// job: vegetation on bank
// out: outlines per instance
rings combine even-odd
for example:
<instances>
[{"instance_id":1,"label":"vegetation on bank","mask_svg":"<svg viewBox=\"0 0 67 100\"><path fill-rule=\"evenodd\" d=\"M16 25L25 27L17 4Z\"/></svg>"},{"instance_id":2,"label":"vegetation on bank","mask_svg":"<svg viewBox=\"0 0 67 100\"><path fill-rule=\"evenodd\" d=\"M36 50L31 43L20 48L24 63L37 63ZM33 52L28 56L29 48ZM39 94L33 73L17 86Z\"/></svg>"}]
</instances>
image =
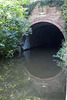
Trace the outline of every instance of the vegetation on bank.
<instances>
[{"instance_id":1,"label":"vegetation on bank","mask_svg":"<svg viewBox=\"0 0 67 100\"><path fill-rule=\"evenodd\" d=\"M64 4L64 0L58 0L60 1L56 0L39 0L41 8L42 7L45 5L47 5L53 7L58 7L63 5Z\"/></svg>"},{"instance_id":2,"label":"vegetation on bank","mask_svg":"<svg viewBox=\"0 0 67 100\"><path fill-rule=\"evenodd\" d=\"M56 7L63 5L63 9L64 23L64 28L66 40L64 44L63 42L63 46L60 50L57 55L60 55L57 57L60 57L60 59L65 60L66 64L67 64L66 60L65 59L66 58L67 60L67 57L64 58L63 59L63 54L66 55L67 53L66 49L67 45L67 34L66 36L67 32L67 1L65 0L65 3L64 0L59 0L61 1L55 0L35 0L35 3L34 1L33 3L34 0L2 0L0 2L0 55L4 56L8 56L12 57L14 53L18 48L19 45L23 45L23 44L20 40L22 39L22 35L25 35L26 36L31 33L30 24L29 20L28 19L28 15L32 13L31 12L37 3L40 2L40 5L38 6L43 7L45 5L54 6L58 6ZM31 2L29 1L33 1L32 2Z\"/></svg>"},{"instance_id":3,"label":"vegetation on bank","mask_svg":"<svg viewBox=\"0 0 67 100\"><path fill-rule=\"evenodd\" d=\"M14 1L10 0L3 0L1 1L0 2L0 55L4 56L8 56L12 57L14 53L18 48L18 44L19 45L21 44L20 40L22 39L22 35L26 35L27 36L30 32L31 34L30 23L28 19L26 19L26 17L28 13L25 11L29 8L22 7L27 4L28 4L28 1L30 4L29 0L12 0Z\"/></svg>"},{"instance_id":4,"label":"vegetation on bank","mask_svg":"<svg viewBox=\"0 0 67 100\"><path fill-rule=\"evenodd\" d=\"M65 41L62 46L62 48L58 51L57 56L58 57L60 58L62 62L59 62L58 65L62 67L65 71L67 74L67 0L65 0L64 3L63 8L63 12L64 24L64 31L65 37Z\"/></svg>"}]
</instances>

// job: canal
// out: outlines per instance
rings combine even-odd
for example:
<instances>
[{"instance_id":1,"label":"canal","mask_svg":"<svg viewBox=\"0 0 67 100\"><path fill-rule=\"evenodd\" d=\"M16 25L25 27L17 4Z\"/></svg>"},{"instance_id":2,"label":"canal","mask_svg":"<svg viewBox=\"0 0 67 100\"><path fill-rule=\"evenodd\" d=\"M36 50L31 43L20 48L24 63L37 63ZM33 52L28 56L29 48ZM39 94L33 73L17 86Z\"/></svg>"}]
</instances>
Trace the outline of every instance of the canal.
<instances>
[{"instance_id":1,"label":"canal","mask_svg":"<svg viewBox=\"0 0 67 100\"><path fill-rule=\"evenodd\" d=\"M65 76L64 72L61 67L58 67L56 61L58 61L58 59L53 57L53 55L55 55L57 51L57 49L49 48L51 49L40 48L37 48L29 50L23 52L20 58L17 57L13 59L7 60L1 60L0 63L0 100L65 100L65 86L66 88Z\"/></svg>"},{"instance_id":2,"label":"canal","mask_svg":"<svg viewBox=\"0 0 67 100\"><path fill-rule=\"evenodd\" d=\"M25 44L24 43L23 49L25 50L20 56L20 58L16 57L16 58L4 60L0 60L0 100L65 100L66 90L66 81L64 72L61 67L57 66L57 62L61 61L59 59L54 57L59 49L61 46L62 48L62 42L64 39L64 37L61 31L54 25L50 23L46 23L40 22L42 23L38 23L31 26L32 30L32 34L30 36L23 39Z\"/></svg>"}]
</instances>

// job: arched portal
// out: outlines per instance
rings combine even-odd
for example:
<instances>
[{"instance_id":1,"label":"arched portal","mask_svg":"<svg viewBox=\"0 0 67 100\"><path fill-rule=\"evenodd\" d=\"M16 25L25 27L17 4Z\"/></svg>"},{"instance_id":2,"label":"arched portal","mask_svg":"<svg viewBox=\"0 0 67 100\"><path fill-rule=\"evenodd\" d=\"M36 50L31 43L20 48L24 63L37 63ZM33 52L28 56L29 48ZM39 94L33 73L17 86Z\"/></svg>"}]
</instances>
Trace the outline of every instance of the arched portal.
<instances>
[{"instance_id":1,"label":"arched portal","mask_svg":"<svg viewBox=\"0 0 67 100\"><path fill-rule=\"evenodd\" d=\"M32 30L32 34L29 36L30 48L41 47L46 47L44 48L49 47L53 48L57 47L62 46L62 41L64 41L64 35L63 34L58 27L51 23L47 22L40 22L36 23L33 23L35 24L31 25Z\"/></svg>"}]
</instances>

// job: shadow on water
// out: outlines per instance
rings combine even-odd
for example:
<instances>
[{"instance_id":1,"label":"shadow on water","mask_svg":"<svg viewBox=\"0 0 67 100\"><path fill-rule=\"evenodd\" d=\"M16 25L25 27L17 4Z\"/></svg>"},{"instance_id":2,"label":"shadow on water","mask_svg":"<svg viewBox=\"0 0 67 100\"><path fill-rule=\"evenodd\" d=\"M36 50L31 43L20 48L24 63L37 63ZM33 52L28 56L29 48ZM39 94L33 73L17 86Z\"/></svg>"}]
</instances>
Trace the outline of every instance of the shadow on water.
<instances>
[{"instance_id":1,"label":"shadow on water","mask_svg":"<svg viewBox=\"0 0 67 100\"><path fill-rule=\"evenodd\" d=\"M16 58L11 60L5 61L1 61L0 64L0 100L65 100L65 84L66 86L65 80L65 76L64 72L61 68L57 66L55 60L57 60L53 58L53 55L58 51L55 49L42 49L38 48L36 49L28 50L23 53L21 58L19 59Z\"/></svg>"}]
</instances>

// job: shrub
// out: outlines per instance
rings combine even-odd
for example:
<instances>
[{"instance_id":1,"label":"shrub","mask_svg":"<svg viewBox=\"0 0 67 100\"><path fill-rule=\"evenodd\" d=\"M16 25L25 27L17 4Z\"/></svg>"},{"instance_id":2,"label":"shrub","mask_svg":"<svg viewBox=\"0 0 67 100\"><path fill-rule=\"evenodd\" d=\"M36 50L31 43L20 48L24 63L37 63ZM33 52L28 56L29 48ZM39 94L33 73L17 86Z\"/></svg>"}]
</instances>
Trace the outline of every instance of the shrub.
<instances>
[{"instance_id":1,"label":"shrub","mask_svg":"<svg viewBox=\"0 0 67 100\"><path fill-rule=\"evenodd\" d=\"M67 2L67 1L66 1L63 6L63 12L64 24L64 28L65 38L65 42L63 44L62 48L58 51L57 56L58 57L61 59L61 60L62 61L57 64L60 65L65 71L67 75L67 3L66 5Z\"/></svg>"},{"instance_id":2,"label":"shrub","mask_svg":"<svg viewBox=\"0 0 67 100\"><path fill-rule=\"evenodd\" d=\"M13 1L15 2L11 1L4 1L0 2L0 54L5 55L7 56L8 54L11 58L11 55L12 57L15 51L16 50L17 50L19 43L20 45L20 41L22 38L22 33L23 35L27 35L31 32L30 25L30 21L29 23L28 19L25 18L27 14L25 11L27 10L27 8L23 8L20 4L19 6L19 1Z\"/></svg>"}]
</instances>

